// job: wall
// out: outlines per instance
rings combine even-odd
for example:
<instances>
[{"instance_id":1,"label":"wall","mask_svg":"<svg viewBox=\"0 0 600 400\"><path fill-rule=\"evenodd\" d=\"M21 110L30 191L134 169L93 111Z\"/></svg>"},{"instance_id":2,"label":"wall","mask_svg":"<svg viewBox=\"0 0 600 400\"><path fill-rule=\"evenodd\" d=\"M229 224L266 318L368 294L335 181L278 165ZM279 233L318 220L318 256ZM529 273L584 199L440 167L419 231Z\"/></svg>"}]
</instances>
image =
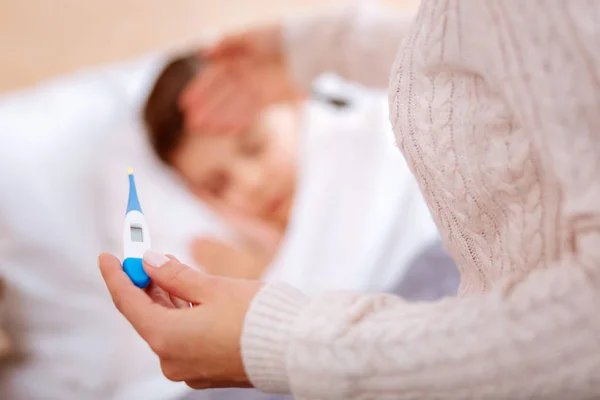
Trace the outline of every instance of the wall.
<instances>
[{"instance_id":1,"label":"wall","mask_svg":"<svg viewBox=\"0 0 600 400\"><path fill-rule=\"evenodd\" d=\"M69 73L79 68L130 58L156 49L178 48L196 43L205 35L246 25L275 19L286 14L313 10L346 2L343 0L0 0L0 92L18 89L59 74ZM413 9L418 4L418 0L389 0L385 2L402 9Z\"/></svg>"}]
</instances>

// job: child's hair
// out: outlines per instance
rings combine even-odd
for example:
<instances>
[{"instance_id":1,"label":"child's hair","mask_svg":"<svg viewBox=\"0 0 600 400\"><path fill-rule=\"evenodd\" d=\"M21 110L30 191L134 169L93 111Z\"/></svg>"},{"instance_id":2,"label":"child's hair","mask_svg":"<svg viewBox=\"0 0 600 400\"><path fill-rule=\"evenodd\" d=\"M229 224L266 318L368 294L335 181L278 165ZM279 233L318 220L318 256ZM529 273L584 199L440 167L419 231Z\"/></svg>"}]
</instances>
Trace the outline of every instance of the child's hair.
<instances>
[{"instance_id":1,"label":"child's hair","mask_svg":"<svg viewBox=\"0 0 600 400\"><path fill-rule=\"evenodd\" d=\"M183 137L183 114L178 104L179 97L187 84L191 81L202 67L202 62L197 54L191 54L172 59L164 68L156 80L144 106L143 116L150 142L157 156L166 164L170 164L173 151L177 148Z\"/></svg>"}]
</instances>

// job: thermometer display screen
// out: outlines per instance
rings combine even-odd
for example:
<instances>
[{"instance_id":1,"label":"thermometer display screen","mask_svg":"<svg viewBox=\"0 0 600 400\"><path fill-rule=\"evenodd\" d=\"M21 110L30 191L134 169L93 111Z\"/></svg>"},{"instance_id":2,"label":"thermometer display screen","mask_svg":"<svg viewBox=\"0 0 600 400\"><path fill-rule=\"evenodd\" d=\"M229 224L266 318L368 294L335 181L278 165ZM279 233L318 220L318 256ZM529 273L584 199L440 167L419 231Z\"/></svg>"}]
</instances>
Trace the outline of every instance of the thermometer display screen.
<instances>
[{"instance_id":1,"label":"thermometer display screen","mask_svg":"<svg viewBox=\"0 0 600 400\"><path fill-rule=\"evenodd\" d=\"M142 228L132 226L130 229L131 235L131 240L134 242L143 242L143 232Z\"/></svg>"}]
</instances>

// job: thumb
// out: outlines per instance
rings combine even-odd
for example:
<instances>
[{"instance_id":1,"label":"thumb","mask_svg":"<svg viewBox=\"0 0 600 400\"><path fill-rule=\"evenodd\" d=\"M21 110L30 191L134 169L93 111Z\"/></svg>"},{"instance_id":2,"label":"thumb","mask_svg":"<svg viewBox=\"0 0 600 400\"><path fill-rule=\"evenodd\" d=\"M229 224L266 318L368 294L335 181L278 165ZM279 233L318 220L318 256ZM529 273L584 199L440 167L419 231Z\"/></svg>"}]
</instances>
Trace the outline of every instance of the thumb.
<instances>
[{"instance_id":1,"label":"thumb","mask_svg":"<svg viewBox=\"0 0 600 400\"><path fill-rule=\"evenodd\" d=\"M155 252L149 251L144 254L143 259L144 268L153 283L157 285L170 294L188 302L197 304L201 303L207 299L212 279L210 276L181 263L177 260Z\"/></svg>"},{"instance_id":2,"label":"thumb","mask_svg":"<svg viewBox=\"0 0 600 400\"><path fill-rule=\"evenodd\" d=\"M124 272L120 261L114 256L107 254L100 254L98 261L102 276L117 308L127 319L141 336L144 337L158 328L157 321L162 321L168 317L164 308L160 307L155 303L141 290L134 286L129 278Z\"/></svg>"}]
</instances>

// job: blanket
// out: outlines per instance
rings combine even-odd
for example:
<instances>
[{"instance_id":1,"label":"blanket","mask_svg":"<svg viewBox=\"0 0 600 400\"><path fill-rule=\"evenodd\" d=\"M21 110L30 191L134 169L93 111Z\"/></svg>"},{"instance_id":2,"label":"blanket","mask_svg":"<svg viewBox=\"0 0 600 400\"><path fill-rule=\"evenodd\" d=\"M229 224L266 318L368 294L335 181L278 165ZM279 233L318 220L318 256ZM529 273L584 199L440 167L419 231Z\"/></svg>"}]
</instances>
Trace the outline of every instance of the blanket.
<instances>
[{"instance_id":1,"label":"blanket","mask_svg":"<svg viewBox=\"0 0 600 400\"><path fill-rule=\"evenodd\" d=\"M214 215L188 193L176 177L153 158L138 120L139 108L167 55L154 55L138 60L85 71L0 98L0 133L4 139L0 153L0 273L7 283L7 322L16 339L15 348L19 359L0 375L0 398L21 399L42 398L115 400L137 398L162 400L175 399L188 391L185 385L169 382L162 376L157 360L146 345L115 310L96 266L96 255L103 250L119 254L127 187L126 168L133 167L156 250L174 254L198 269L189 255L189 240L200 235L230 237L231 233ZM351 289L369 291L389 290L402 278L408 262L418 251L419 247L437 235L414 181L395 146L388 127L384 95L359 93L355 96L365 100L343 110L314 102L307 105L301 150L300 188L292 212L291 225L265 280L285 280L312 295L330 289Z\"/></svg>"},{"instance_id":2,"label":"blanket","mask_svg":"<svg viewBox=\"0 0 600 400\"><path fill-rule=\"evenodd\" d=\"M43 83L29 89L0 97L0 216L0 274L6 281L5 322L14 339L14 359L8 360L0 375L0 399L118 400L136 398L164 400L185 392L186 386L167 381L162 375L156 357L115 309L97 268L96 259L100 251L121 251L108 239L114 235L106 231L107 207L112 204L123 219L125 198L111 200L111 188L126 178L126 170L107 178L109 185L99 179L106 165L111 165L113 154L101 151L133 116L164 59L160 56L152 55L141 59L84 71Z\"/></svg>"},{"instance_id":3,"label":"blanket","mask_svg":"<svg viewBox=\"0 0 600 400\"><path fill-rule=\"evenodd\" d=\"M387 115L387 103L385 95L355 87L347 107L325 106L319 102L307 104L303 120L298 191L295 199L289 226L280 250L265 278L289 282L310 295L337 289L375 292L390 291L402 278L411 259L429 243L437 239L437 230L412 174L395 144Z\"/></svg>"}]
</instances>

